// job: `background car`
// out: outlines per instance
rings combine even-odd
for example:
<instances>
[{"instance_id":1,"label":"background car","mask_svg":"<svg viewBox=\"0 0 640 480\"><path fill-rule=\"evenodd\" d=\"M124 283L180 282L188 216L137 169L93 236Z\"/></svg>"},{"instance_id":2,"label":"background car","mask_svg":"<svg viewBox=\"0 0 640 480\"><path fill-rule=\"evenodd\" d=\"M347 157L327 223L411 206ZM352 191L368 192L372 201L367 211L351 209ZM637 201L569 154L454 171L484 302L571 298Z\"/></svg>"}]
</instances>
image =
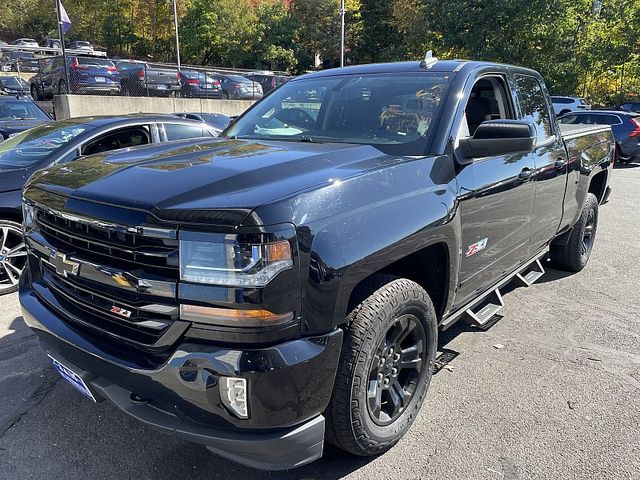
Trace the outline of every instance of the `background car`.
<instances>
[{"instance_id":1,"label":"background car","mask_svg":"<svg viewBox=\"0 0 640 480\"><path fill-rule=\"evenodd\" d=\"M262 87L259 83L239 75L216 74L214 78L220 80L222 85L223 97L229 99L257 99L263 97L263 92Z\"/></svg>"},{"instance_id":2,"label":"background car","mask_svg":"<svg viewBox=\"0 0 640 480\"><path fill-rule=\"evenodd\" d=\"M217 131L221 132L230 124L231 118L223 114L211 113L187 112L174 114L179 117L186 118L199 121L207 124L212 127Z\"/></svg>"},{"instance_id":3,"label":"background car","mask_svg":"<svg viewBox=\"0 0 640 480\"><path fill-rule=\"evenodd\" d=\"M30 79L30 92L34 99L39 100L51 98L55 95L67 93L110 94L118 94L120 90L120 75L114 63L107 59L92 57L66 56L69 70L70 88L67 88L67 83L62 55L41 60L40 72Z\"/></svg>"},{"instance_id":4,"label":"background car","mask_svg":"<svg viewBox=\"0 0 640 480\"><path fill-rule=\"evenodd\" d=\"M572 112L559 118L559 122L563 124L579 124L602 125L610 125L616 142L616 156L618 161L623 162L628 162L636 159L640 159L640 113L616 111L604 111L595 110L588 112Z\"/></svg>"},{"instance_id":5,"label":"background car","mask_svg":"<svg viewBox=\"0 0 640 480\"><path fill-rule=\"evenodd\" d=\"M264 94L268 93L272 90L285 83L290 79L290 77L279 75L277 75L272 72L258 72L256 73L249 73L242 75L245 77L253 81L260 83Z\"/></svg>"},{"instance_id":6,"label":"background car","mask_svg":"<svg viewBox=\"0 0 640 480\"><path fill-rule=\"evenodd\" d=\"M42 47L53 48L61 48L61 43L59 39L55 38L47 38L43 43Z\"/></svg>"},{"instance_id":7,"label":"background car","mask_svg":"<svg viewBox=\"0 0 640 480\"><path fill-rule=\"evenodd\" d=\"M89 52L93 52L95 50L94 49L90 42L86 41L74 41L66 45L66 48L70 49L81 50L85 50Z\"/></svg>"},{"instance_id":8,"label":"background car","mask_svg":"<svg viewBox=\"0 0 640 480\"><path fill-rule=\"evenodd\" d=\"M180 96L198 98L222 98L222 90L221 81L203 72L192 70L180 70L180 80L181 88L179 92Z\"/></svg>"},{"instance_id":9,"label":"background car","mask_svg":"<svg viewBox=\"0 0 640 480\"><path fill-rule=\"evenodd\" d=\"M19 38L12 43L12 45L17 46L38 47L40 47L39 46L38 42L34 39L30 38Z\"/></svg>"},{"instance_id":10,"label":"background car","mask_svg":"<svg viewBox=\"0 0 640 480\"><path fill-rule=\"evenodd\" d=\"M584 98L577 97L561 96L551 96L552 101L554 110L557 115L563 115L569 112L579 110L590 110L592 106L588 104Z\"/></svg>"},{"instance_id":11,"label":"background car","mask_svg":"<svg viewBox=\"0 0 640 480\"><path fill-rule=\"evenodd\" d=\"M123 60L116 63L121 76L121 89L123 95L140 96L174 96L181 90L180 75L177 70L157 66L139 61Z\"/></svg>"},{"instance_id":12,"label":"background car","mask_svg":"<svg viewBox=\"0 0 640 480\"><path fill-rule=\"evenodd\" d=\"M49 122L14 136L0 144L0 211L0 242L4 240L0 263L0 295L16 291L20 274L25 264L26 252L21 233L22 210L21 191L28 178L37 170L55 164L67 163L87 155L156 143L192 138L217 136L217 132L203 123L170 115L129 115L114 117L88 117Z\"/></svg>"},{"instance_id":13,"label":"background car","mask_svg":"<svg viewBox=\"0 0 640 480\"><path fill-rule=\"evenodd\" d=\"M46 122L51 121L51 117L38 105L32 99L27 96L0 95L0 142L16 134Z\"/></svg>"},{"instance_id":14,"label":"background car","mask_svg":"<svg viewBox=\"0 0 640 480\"><path fill-rule=\"evenodd\" d=\"M16 95L20 94L24 95L29 93L29 84L25 80L20 77L16 76L0 76L0 94Z\"/></svg>"},{"instance_id":15,"label":"background car","mask_svg":"<svg viewBox=\"0 0 640 480\"><path fill-rule=\"evenodd\" d=\"M21 71L19 72L37 73L39 70L39 62L36 58L33 53L16 51L11 51L9 52L5 52L3 63L8 64L10 71L16 72Z\"/></svg>"},{"instance_id":16,"label":"background car","mask_svg":"<svg viewBox=\"0 0 640 480\"><path fill-rule=\"evenodd\" d=\"M640 101L634 101L632 102L628 102L620 105L615 109L627 112L640 112Z\"/></svg>"}]
</instances>

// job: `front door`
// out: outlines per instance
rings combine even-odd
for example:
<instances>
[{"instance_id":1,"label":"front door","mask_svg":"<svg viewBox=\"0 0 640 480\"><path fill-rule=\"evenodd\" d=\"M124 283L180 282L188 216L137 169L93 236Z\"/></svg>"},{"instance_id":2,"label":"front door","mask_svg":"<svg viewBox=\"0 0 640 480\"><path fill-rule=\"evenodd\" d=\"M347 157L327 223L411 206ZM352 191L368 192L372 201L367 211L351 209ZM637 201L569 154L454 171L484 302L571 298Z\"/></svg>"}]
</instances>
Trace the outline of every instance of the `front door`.
<instances>
[{"instance_id":1,"label":"front door","mask_svg":"<svg viewBox=\"0 0 640 480\"><path fill-rule=\"evenodd\" d=\"M474 159L472 163L461 167L457 176L461 236L460 266L455 306L459 306L498 281L509 271L528 258L530 252L531 220L535 188L534 175L535 164L532 154L526 153ZM504 78L500 76L483 77L475 83L466 107L464 123L469 127L468 133L463 125L459 136L472 135L479 124L488 119L515 119L514 103Z\"/></svg>"}]
</instances>

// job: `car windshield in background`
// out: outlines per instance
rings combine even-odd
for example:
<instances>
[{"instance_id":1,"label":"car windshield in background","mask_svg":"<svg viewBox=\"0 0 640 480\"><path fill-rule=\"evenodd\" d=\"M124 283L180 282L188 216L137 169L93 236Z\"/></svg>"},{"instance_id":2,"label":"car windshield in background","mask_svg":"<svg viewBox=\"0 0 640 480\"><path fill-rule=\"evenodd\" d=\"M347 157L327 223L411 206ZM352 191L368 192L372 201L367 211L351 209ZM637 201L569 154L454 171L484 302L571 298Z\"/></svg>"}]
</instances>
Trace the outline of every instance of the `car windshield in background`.
<instances>
[{"instance_id":1,"label":"car windshield in background","mask_svg":"<svg viewBox=\"0 0 640 480\"><path fill-rule=\"evenodd\" d=\"M293 81L287 83L260 102L230 127L224 136L254 139L270 139L312 142L332 142L373 145L385 153L399 155L425 155L430 131L436 119L450 82L449 74L433 72L421 72L414 74L397 74L343 75Z\"/></svg>"},{"instance_id":2,"label":"car windshield in background","mask_svg":"<svg viewBox=\"0 0 640 480\"><path fill-rule=\"evenodd\" d=\"M116 65L111 61L106 59L92 58L84 58L80 57L76 59L78 60L78 65L89 66L95 66L112 67Z\"/></svg>"},{"instance_id":3,"label":"car windshield in background","mask_svg":"<svg viewBox=\"0 0 640 480\"><path fill-rule=\"evenodd\" d=\"M49 117L39 108L31 102L18 100L14 100L12 101L2 101L0 104L0 120L24 120L28 119L49 120Z\"/></svg>"},{"instance_id":4,"label":"car windshield in background","mask_svg":"<svg viewBox=\"0 0 640 480\"><path fill-rule=\"evenodd\" d=\"M13 89L24 89L29 90L29 84L24 80L20 78L16 77L2 77L0 80L0 86Z\"/></svg>"},{"instance_id":5,"label":"car windshield in background","mask_svg":"<svg viewBox=\"0 0 640 480\"><path fill-rule=\"evenodd\" d=\"M252 80L249 79L245 77L239 76L230 75L225 77L230 81L240 83L252 83Z\"/></svg>"},{"instance_id":6,"label":"car windshield in background","mask_svg":"<svg viewBox=\"0 0 640 480\"><path fill-rule=\"evenodd\" d=\"M18 134L0 143L0 168L4 166L15 167L27 167L35 164L52 154L67 144L71 140L85 132L89 127L83 124L62 122L57 122L39 126Z\"/></svg>"}]
</instances>

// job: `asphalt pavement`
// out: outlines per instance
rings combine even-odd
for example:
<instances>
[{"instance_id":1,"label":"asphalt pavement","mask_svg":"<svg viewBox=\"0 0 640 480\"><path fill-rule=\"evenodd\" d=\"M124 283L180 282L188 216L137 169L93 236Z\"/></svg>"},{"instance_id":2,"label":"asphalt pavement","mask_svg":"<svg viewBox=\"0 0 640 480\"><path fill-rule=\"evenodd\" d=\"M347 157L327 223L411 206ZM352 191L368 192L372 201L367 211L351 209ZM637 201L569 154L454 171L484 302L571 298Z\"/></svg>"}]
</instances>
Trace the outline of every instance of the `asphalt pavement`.
<instances>
[{"instance_id":1,"label":"asphalt pavement","mask_svg":"<svg viewBox=\"0 0 640 480\"><path fill-rule=\"evenodd\" d=\"M513 289L505 294L504 317L486 332L458 324L441 336L440 347L458 353L457 357L434 377L425 405L409 433L397 446L378 458L356 458L329 447L322 460L290 472L260 472L234 464L208 452L204 447L170 437L139 424L106 402L94 404L59 379L22 319L16 294L0 297L0 479L200 479L235 478L257 480L265 478L284 479L419 479L640 479L640 300L637 293L640 274L640 164L615 169L612 181L613 193L609 202L601 207L597 241L589 264L583 272L571 275L551 269L535 286Z\"/></svg>"}]
</instances>

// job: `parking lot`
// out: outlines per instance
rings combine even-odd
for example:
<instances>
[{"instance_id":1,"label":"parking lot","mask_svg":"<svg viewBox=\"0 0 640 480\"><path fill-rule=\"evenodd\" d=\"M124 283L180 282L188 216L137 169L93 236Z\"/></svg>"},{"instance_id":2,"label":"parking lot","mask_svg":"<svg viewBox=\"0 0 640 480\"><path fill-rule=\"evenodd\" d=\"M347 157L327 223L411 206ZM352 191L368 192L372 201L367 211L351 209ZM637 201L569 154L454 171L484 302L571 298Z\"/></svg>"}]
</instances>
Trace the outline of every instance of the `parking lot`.
<instances>
[{"instance_id":1,"label":"parking lot","mask_svg":"<svg viewBox=\"0 0 640 480\"><path fill-rule=\"evenodd\" d=\"M59 479L98 478L178 479L249 478L374 478L523 479L536 478L625 479L640 478L640 300L636 292L640 273L640 165L636 164L614 170L612 199L601 208L598 238L590 263L584 272L574 275L551 270L537 284L505 293L504 318L486 332L458 324L441 336L440 346L460 354L435 376L425 405L408 435L390 452L373 459L351 457L329 447L322 460L294 471L266 473L244 468L209 453L204 447L184 442L146 428L106 402L94 405L59 379L22 319L16 294L0 298L0 479L54 478Z\"/></svg>"}]
</instances>

